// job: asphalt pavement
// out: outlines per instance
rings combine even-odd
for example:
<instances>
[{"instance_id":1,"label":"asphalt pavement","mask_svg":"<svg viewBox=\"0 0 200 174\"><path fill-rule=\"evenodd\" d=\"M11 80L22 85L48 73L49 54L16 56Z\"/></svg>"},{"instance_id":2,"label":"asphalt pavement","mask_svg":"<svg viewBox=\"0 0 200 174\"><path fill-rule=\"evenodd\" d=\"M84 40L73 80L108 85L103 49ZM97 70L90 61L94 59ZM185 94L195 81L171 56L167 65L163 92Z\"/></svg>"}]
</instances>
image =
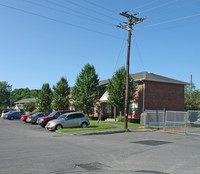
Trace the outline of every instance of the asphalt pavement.
<instances>
[{"instance_id":1,"label":"asphalt pavement","mask_svg":"<svg viewBox=\"0 0 200 174\"><path fill-rule=\"evenodd\" d=\"M7 120L0 118L0 174L72 174L76 173L85 174L101 173L112 174L200 174L200 167L199 163L200 159L200 136L188 136L172 134L165 134L165 133L142 130L125 133L102 135L96 135L76 136L56 133L48 131L38 125L27 124L19 120Z\"/></svg>"}]
</instances>

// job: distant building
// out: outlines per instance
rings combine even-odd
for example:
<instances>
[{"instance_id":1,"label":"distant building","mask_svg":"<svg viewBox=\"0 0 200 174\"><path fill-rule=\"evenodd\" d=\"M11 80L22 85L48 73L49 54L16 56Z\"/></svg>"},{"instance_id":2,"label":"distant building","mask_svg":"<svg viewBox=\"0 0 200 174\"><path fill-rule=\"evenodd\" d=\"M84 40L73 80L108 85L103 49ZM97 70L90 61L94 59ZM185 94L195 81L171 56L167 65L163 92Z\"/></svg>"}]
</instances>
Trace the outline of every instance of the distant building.
<instances>
[{"instance_id":1,"label":"distant building","mask_svg":"<svg viewBox=\"0 0 200 174\"><path fill-rule=\"evenodd\" d=\"M181 81L169 78L151 73L147 72L143 72L130 75L134 80L137 88L135 94L135 98L129 105L129 119L134 120L140 120L140 115L143 111L148 110L164 110L162 109L177 111L184 111L184 85L188 85L188 83ZM114 118L114 107L109 105L108 100L109 94L106 90L103 96L99 100L94 109L94 116L97 117L101 114L102 117L109 118ZM104 80L99 82L99 86L105 89L105 91L109 80ZM119 115L118 110L116 115Z\"/></svg>"},{"instance_id":2,"label":"distant building","mask_svg":"<svg viewBox=\"0 0 200 174\"><path fill-rule=\"evenodd\" d=\"M31 102L36 102L37 98L25 98L27 99L22 99L14 102L14 109L17 111L23 111L24 107L23 109L23 104Z\"/></svg>"}]
</instances>

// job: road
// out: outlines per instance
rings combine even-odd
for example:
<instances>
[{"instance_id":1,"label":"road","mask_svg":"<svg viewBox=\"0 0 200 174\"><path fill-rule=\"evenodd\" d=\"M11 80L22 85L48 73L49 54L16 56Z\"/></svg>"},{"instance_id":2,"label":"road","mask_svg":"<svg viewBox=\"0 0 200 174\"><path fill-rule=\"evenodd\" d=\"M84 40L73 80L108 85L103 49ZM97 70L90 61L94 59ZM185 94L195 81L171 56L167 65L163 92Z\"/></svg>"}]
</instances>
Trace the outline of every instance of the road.
<instances>
[{"instance_id":1,"label":"road","mask_svg":"<svg viewBox=\"0 0 200 174\"><path fill-rule=\"evenodd\" d=\"M200 174L200 167L199 163L200 159L200 136L189 136L170 134L166 134L158 132L136 131L128 133L124 133L107 135L90 135L85 136L61 135L54 132L50 132L36 125L27 124L19 120L7 120L0 118L0 174L70 174L78 173L83 174L103 173L110 174Z\"/></svg>"}]
</instances>

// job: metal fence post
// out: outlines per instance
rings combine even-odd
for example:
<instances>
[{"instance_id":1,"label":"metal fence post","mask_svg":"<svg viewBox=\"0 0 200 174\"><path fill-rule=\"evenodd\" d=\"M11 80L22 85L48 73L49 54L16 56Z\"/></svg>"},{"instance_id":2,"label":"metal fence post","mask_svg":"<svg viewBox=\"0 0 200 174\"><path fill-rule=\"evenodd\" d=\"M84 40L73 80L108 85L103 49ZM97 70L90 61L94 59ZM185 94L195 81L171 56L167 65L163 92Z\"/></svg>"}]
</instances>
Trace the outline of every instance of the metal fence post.
<instances>
[{"instance_id":1,"label":"metal fence post","mask_svg":"<svg viewBox=\"0 0 200 174\"><path fill-rule=\"evenodd\" d=\"M148 114L144 113L144 128L146 128L146 119L147 115Z\"/></svg>"},{"instance_id":2,"label":"metal fence post","mask_svg":"<svg viewBox=\"0 0 200 174\"><path fill-rule=\"evenodd\" d=\"M166 118L166 111L164 107L163 112L163 131L166 131L166 126L165 128L166 123L165 125L166 120L165 116Z\"/></svg>"},{"instance_id":3,"label":"metal fence post","mask_svg":"<svg viewBox=\"0 0 200 174\"><path fill-rule=\"evenodd\" d=\"M184 135L187 135L187 131L188 121L189 115L189 111L186 112L185 120L184 131Z\"/></svg>"}]
</instances>

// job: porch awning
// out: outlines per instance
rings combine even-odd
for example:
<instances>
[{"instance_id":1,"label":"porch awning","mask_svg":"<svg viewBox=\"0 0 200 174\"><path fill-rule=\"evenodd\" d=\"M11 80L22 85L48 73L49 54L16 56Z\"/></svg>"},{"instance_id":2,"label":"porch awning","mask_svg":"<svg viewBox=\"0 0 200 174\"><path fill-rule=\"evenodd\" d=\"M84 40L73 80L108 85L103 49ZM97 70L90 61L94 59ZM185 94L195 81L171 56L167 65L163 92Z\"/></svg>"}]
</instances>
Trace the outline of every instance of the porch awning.
<instances>
[{"instance_id":1,"label":"porch awning","mask_svg":"<svg viewBox=\"0 0 200 174\"><path fill-rule=\"evenodd\" d=\"M100 99L100 102L107 102L109 97L109 94L107 90L102 96Z\"/></svg>"}]
</instances>

